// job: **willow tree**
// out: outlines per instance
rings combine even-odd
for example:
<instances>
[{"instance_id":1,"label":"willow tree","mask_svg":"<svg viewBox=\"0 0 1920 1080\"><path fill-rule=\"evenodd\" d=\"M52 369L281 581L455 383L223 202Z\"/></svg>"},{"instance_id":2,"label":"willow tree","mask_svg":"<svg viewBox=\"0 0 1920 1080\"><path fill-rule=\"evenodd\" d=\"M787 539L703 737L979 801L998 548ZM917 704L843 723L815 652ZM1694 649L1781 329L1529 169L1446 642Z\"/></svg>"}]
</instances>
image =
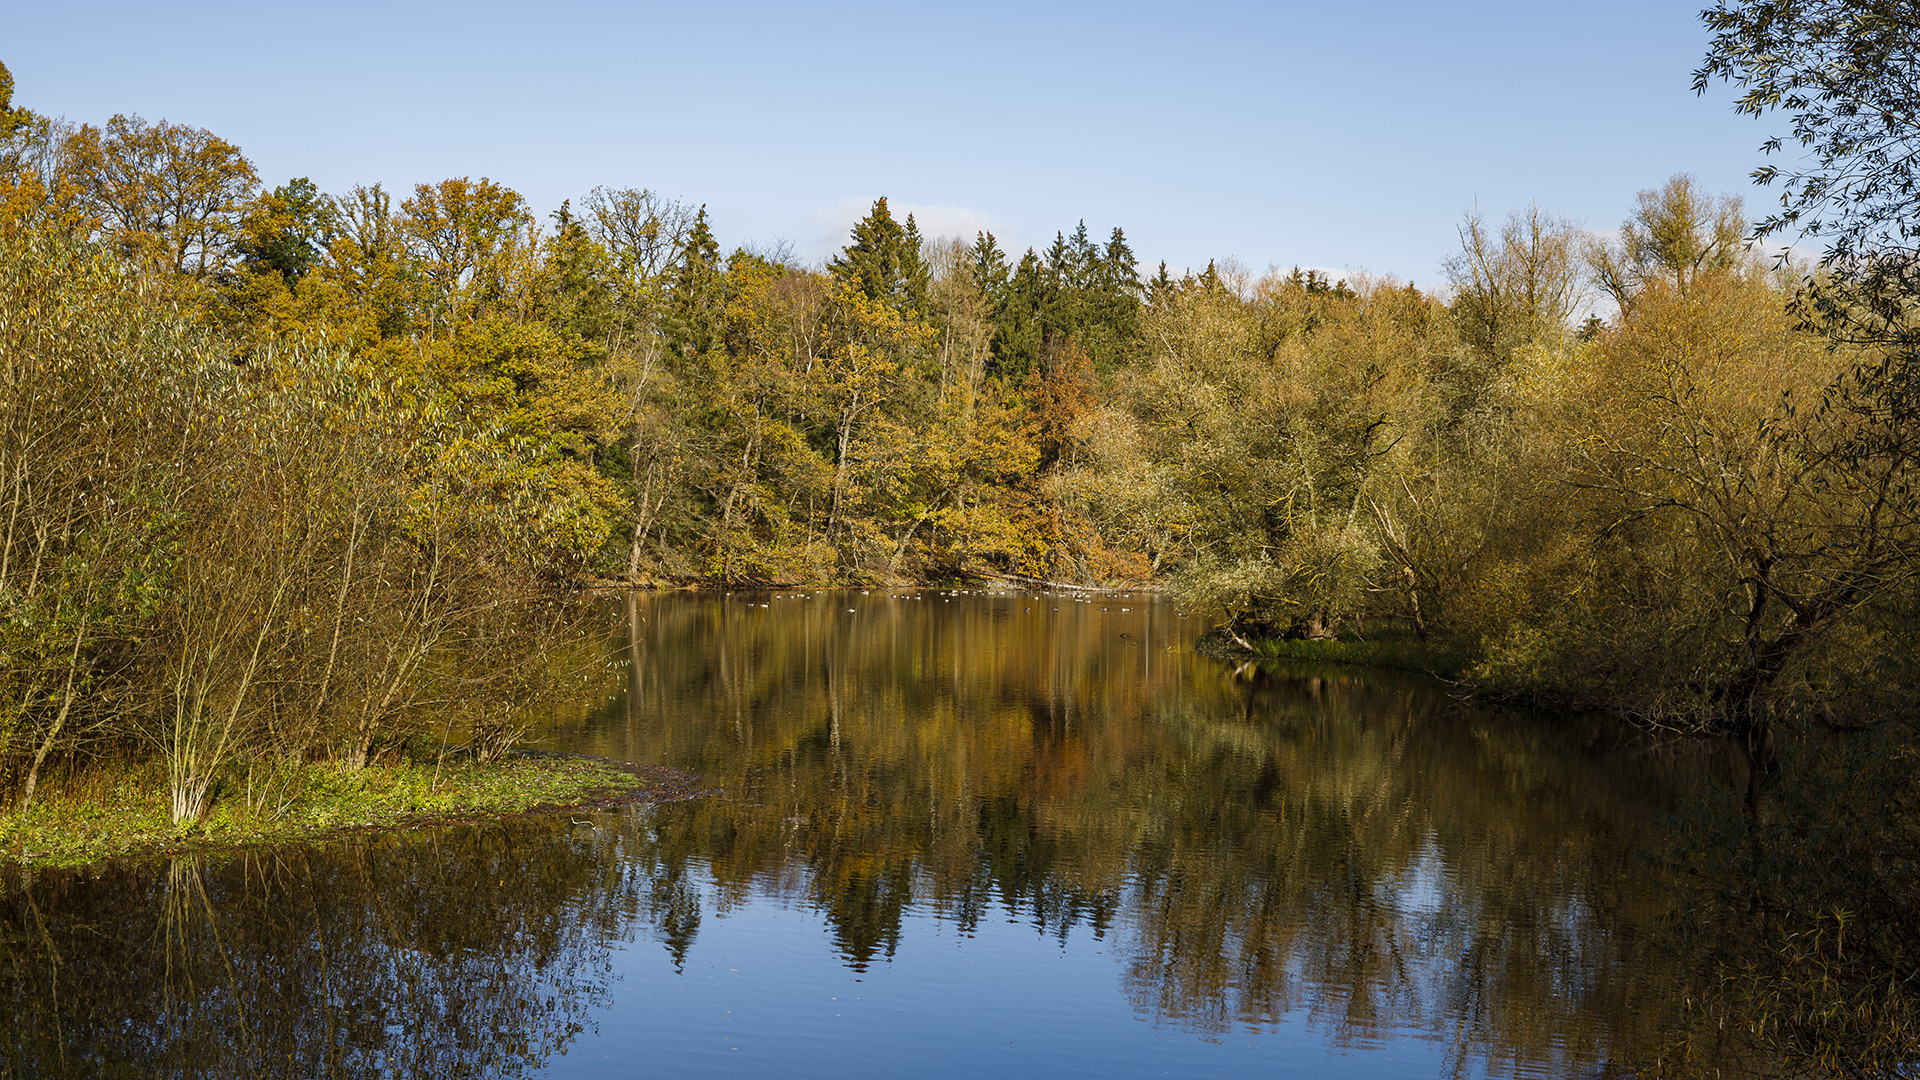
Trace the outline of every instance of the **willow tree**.
<instances>
[{"instance_id":1,"label":"willow tree","mask_svg":"<svg viewBox=\"0 0 1920 1080\"><path fill-rule=\"evenodd\" d=\"M1433 370L1452 336L1437 303L1393 282L1362 282L1358 290L1275 274L1239 296L1218 279L1193 278L1158 300L1144 318L1152 350L1137 369L1122 375L1117 405L1085 421L1092 447L1090 467L1076 474L1070 488L1080 505L1118 541L1143 548L1160 568L1173 571L1172 588L1188 602L1225 605L1284 635L1322 637L1369 615L1402 615L1398 567L1388 565L1375 499L1386 498L1419 441L1408 437L1434 421Z\"/></svg>"}]
</instances>

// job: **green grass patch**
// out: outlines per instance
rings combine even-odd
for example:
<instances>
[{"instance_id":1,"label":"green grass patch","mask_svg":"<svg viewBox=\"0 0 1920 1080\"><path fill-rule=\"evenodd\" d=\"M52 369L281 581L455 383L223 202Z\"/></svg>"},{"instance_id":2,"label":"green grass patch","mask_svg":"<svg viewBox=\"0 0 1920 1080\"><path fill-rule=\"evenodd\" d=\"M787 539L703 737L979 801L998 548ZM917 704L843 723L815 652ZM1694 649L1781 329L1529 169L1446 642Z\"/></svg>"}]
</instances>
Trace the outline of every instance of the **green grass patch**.
<instances>
[{"instance_id":1,"label":"green grass patch","mask_svg":"<svg viewBox=\"0 0 1920 1080\"><path fill-rule=\"evenodd\" d=\"M1409 632L1389 631L1364 637L1352 636L1321 640L1303 639L1261 638L1250 640L1255 658L1290 663L1358 665L1412 671L1451 681L1460 679L1470 664L1465 658L1421 641ZM1203 644L1239 655L1248 655L1215 630Z\"/></svg>"},{"instance_id":2,"label":"green grass patch","mask_svg":"<svg viewBox=\"0 0 1920 1080\"><path fill-rule=\"evenodd\" d=\"M637 791L647 782L633 773L597 760L543 755L515 755L496 762L390 762L355 770L331 763L283 763L234 768L220 783L213 808L199 821L180 828L169 822L164 773L157 763L98 762L44 787L24 815L9 807L0 816L0 860L48 866L75 866L121 856L309 840L340 831L514 814L545 806L568 806Z\"/></svg>"}]
</instances>

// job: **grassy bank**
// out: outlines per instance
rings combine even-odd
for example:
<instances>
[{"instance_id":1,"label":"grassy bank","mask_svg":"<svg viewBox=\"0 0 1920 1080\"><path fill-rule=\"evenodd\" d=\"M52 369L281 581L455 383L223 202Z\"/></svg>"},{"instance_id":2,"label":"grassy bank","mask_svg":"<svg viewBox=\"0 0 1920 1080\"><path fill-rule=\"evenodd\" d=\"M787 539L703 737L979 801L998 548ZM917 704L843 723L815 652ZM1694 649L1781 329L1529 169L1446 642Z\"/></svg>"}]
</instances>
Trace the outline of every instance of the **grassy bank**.
<instances>
[{"instance_id":1,"label":"grassy bank","mask_svg":"<svg viewBox=\"0 0 1920 1080\"><path fill-rule=\"evenodd\" d=\"M44 787L28 811L0 813L0 860L48 866L73 866L115 857L306 840L341 831L515 814L542 807L568 806L643 793L653 782L639 770L598 760L552 755L516 754L494 763L397 761L354 771L332 763L293 763L236 770L225 779L210 812L189 827L170 824L163 780L157 763L98 762Z\"/></svg>"},{"instance_id":2,"label":"grassy bank","mask_svg":"<svg viewBox=\"0 0 1920 1080\"><path fill-rule=\"evenodd\" d=\"M1398 631L1317 640L1264 637L1249 638L1250 652L1217 629L1203 636L1196 645L1202 650L1226 656L1296 663L1356 665L1418 672L1450 681L1458 681L1469 665L1465 658L1422 641L1410 633Z\"/></svg>"}]
</instances>

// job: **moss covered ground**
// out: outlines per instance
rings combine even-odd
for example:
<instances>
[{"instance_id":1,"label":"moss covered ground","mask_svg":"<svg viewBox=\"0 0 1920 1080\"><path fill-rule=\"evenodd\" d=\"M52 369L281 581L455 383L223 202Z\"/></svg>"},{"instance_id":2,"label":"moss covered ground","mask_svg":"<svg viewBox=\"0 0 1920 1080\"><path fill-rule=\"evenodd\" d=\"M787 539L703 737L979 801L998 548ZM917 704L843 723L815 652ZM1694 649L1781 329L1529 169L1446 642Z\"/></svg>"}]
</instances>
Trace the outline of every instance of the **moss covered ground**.
<instances>
[{"instance_id":1,"label":"moss covered ground","mask_svg":"<svg viewBox=\"0 0 1920 1080\"><path fill-rule=\"evenodd\" d=\"M234 768L221 782L212 809L198 821L182 826L169 822L164 775L156 762L96 761L43 785L24 814L11 805L0 813L0 860L44 866L76 866L117 857L309 840L337 832L499 816L646 795L653 781L639 769L596 759L518 752L495 762L388 761L357 770L332 763L285 763Z\"/></svg>"}]
</instances>

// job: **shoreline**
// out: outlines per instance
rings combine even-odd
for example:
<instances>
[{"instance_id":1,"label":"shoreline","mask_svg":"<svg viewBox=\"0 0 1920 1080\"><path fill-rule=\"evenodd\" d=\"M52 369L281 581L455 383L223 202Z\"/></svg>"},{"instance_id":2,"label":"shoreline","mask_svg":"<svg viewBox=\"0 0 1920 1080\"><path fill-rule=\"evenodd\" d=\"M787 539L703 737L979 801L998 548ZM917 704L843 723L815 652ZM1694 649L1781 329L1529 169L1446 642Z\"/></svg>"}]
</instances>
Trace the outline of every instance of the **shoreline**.
<instances>
[{"instance_id":1,"label":"shoreline","mask_svg":"<svg viewBox=\"0 0 1920 1080\"><path fill-rule=\"evenodd\" d=\"M1279 664L1327 664L1406 672L1426 676L1457 688L1470 661L1462 655L1434 647L1405 635L1389 633L1363 638L1292 639L1276 637L1252 637L1237 642L1217 628L1199 636L1193 643L1194 651L1228 661L1249 661Z\"/></svg>"},{"instance_id":2,"label":"shoreline","mask_svg":"<svg viewBox=\"0 0 1920 1080\"><path fill-rule=\"evenodd\" d=\"M1162 582L1103 584L1075 584L1009 574L994 573L916 582L851 582L825 583L745 581L700 578L678 579L626 579L618 577L588 577L573 582L569 588L582 592L606 593L745 592L773 592L827 590L989 589L1000 586L1008 591L1029 591L1052 590L1088 593L1161 593L1165 589Z\"/></svg>"},{"instance_id":3,"label":"shoreline","mask_svg":"<svg viewBox=\"0 0 1920 1080\"><path fill-rule=\"evenodd\" d=\"M543 750L521 749L491 763L463 762L438 767L402 760L350 771L328 762L270 768L260 791L228 790L202 819L184 827L164 822L164 797L150 781L153 762L82 772L57 791L49 791L23 814L10 810L0 817L0 872L85 868L113 862L315 842L356 834L428 828L539 815L613 809L631 804L678 802L717 793L694 774L669 767Z\"/></svg>"}]
</instances>

